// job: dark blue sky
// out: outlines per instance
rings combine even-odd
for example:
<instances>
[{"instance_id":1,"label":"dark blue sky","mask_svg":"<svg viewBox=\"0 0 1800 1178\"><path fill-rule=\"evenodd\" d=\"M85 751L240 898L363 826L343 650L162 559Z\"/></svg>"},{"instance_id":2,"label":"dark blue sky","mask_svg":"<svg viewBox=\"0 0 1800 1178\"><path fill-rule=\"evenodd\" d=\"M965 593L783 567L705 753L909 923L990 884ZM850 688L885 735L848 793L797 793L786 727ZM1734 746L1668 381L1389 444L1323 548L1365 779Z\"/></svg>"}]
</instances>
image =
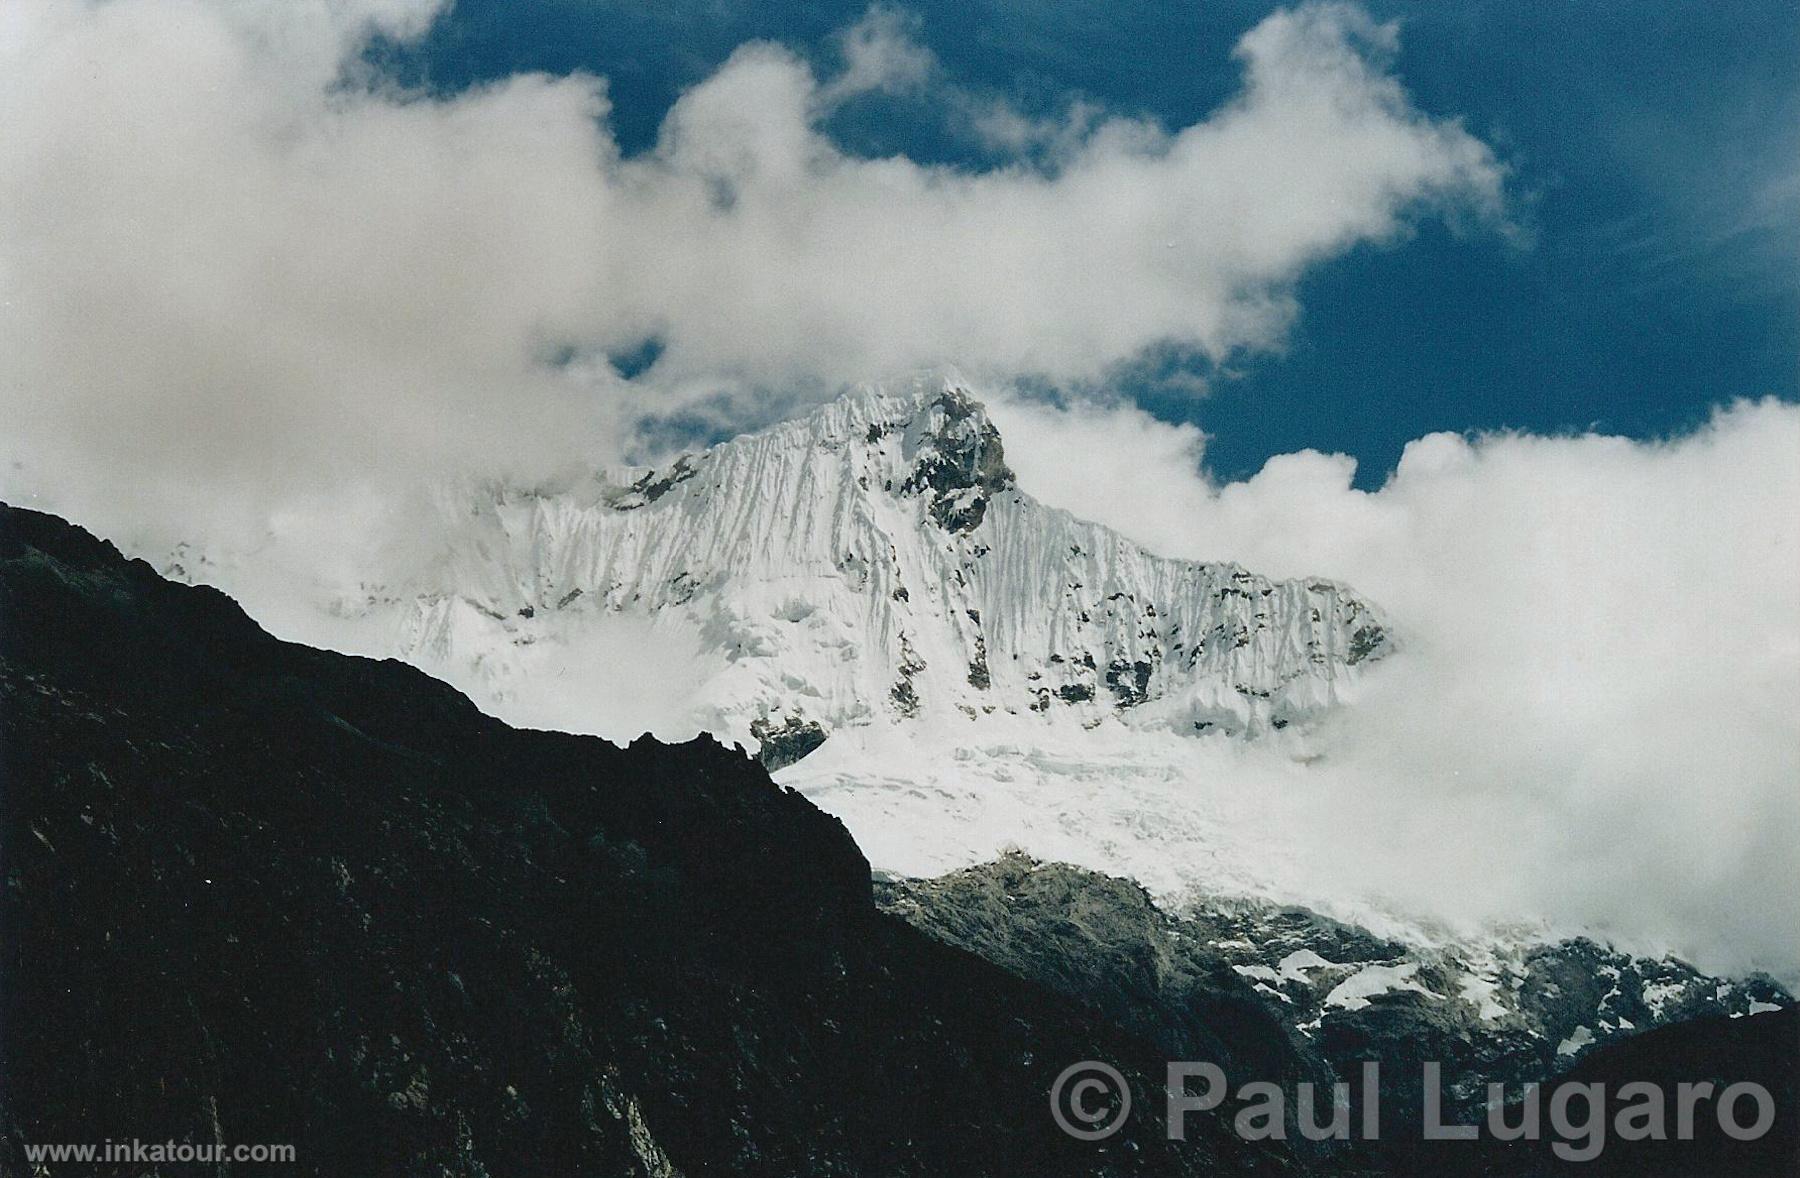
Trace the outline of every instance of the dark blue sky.
<instances>
[{"instance_id":1,"label":"dark blue sky","mask_svg":"<svg viewBox=\"0 0 1800 1178\"><path fill-rule=\"evenodd\" d=\"M1514 211L1526 243L1430 224L1401 246L1359 249L1310 273L1299 290L1303 313L1284 355L1255 357L1212 379L1212 394L1199 400L1148 379L1132 389L1144 405L1168 419L1195 421L1214 435L1209 464L1223 478L1252 474L1269 455L1309 447L1355 454L1364 486L1379 483L1407 440L1436 429L1602 430L1649 437L1687 429L1719 402L1743 395L1800 399L1800 7L1792 3L1385 2L1373 0L1374 14L1403 21L1398 73L1426 113L1461 118L1511 165ZM598 0L461 0L421 44L375 55L398 77L446 91L521 70L593 72L609 78L615 129L627 153L645 149L672 100L747 40L770 37L828 62L831 33L863 14L861 0L755 5L683 2L649 5ZM1273 5L1132 3L1112 0L923 0L904 6L920 18L919 35L960 84L1006 93L1026 109L1057 110L1073 94L1177 128L1201 119L1238 86L1229 47ZM925 103L869 98L842 111L831 130L849 150L971 165L986 162Z\"/></svg>"}]
</instances>

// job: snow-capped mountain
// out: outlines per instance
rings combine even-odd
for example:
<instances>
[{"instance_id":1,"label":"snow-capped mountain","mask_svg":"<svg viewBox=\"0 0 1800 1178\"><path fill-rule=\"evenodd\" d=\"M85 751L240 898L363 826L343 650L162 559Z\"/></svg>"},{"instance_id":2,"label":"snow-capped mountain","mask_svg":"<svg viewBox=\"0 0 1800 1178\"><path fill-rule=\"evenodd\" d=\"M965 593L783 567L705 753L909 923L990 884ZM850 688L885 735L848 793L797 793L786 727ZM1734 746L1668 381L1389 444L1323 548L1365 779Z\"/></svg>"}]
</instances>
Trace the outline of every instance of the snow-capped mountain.
<instances>
[{"instance_id":1,"label":"snow-capped mountain","mask_svg":"<svg viewBox=\"0 0 1800 1178\"><path fill-rule=\"evenodd\" d=\"M1327 720L1344 715L1360 679L1395 648L1376 606L1330 580L1271 581L1235 565L1164 559L1111 530L1038 502L1013 479L999 433L978 401L955 379L921 378L903 386L868 386L796 419L648 469L602 471L551 486L461 484L441 491L440 550L401 579L370 588L314 590L309 640L361 653L399 657L451 682L503 720L630 739L654 712L670 737L708 731L756 751L777 777L844 822L875 869L901 877L941 877L1016 851L1133 881L1213 944L1211 951L1303 1037L1393 993L1445 1003L1480 1041L1522 1033L1554 1063L1565 1038L1573 1051L1634 1027L1675 979L1698 995L1713 981L1663 959L1569 953L1571 929L1538 928L1529 912L1508 932L1443 928L1431 914L1395 910L1382 896L1350 894L1294 832L1316 828L1318 791L1342 780L1319 772ZM1557 1004L1554 1020L1526 1000L1564 960L1622 971L1643 984L1623 998ZM167 576L219 581L267 620L272 600L231 580L242 559L185 549L163 564ZM1691 1008L1743 1013L1778 992L1740 988L1737 1007L1720 995ZM1284 914L1298 904L1322 915L1296 933ZM1334 919L1360 925L1359 941L1339 945ZM661 693L656 708L632 711L633 696Z\"/></svg>"},{"instance_id":2,"label":"snow-capped mountain","mask_svg":"<svg viewBox=\"0 0 1800 1178\"><path fill-rule=\"evenodd\" d=\"M244 575L269 560L187 546L161 563L165 576L218 583L286 636L355 653L401 658L459 687L485 709L513 723L632 739L647 727L674 739L706 731L755 751L780 779L844 821L877 869L922 876L968 867L1012 848L1137 879L1165 900L1216 892L1320 903L1297 851L1283 840L1282 800L1246 781L1308 772L1310 722L1333 713L1393 645L1378 609L1330 580L1273 581L1235 565L1165 559L1107 528L1042 504L1015 483L997 428L960 380L934 376L858 389L801 417L650 469L600 471L548 487L464 482L439 489L439 517L420 529L440 548L381 585L312 586Z\"/></svg>"},{"instance_id":3,"label":"snow-capped mountain","mask_svg":"<svg viewBox=\"0 0 1800 1178\"><path fill-rule=\"evenodd\" d=\"M642 622L698 651L704 669L694 697L696 725L759 748L769 765L792 763L836 731L898 723L965 723L999 715L1180 731L1258 734L1307 719L1338 702L1359 666L1390 646L1377 611L1343 587L1325 580L1274 582L1235 566L1162 559L1110 530L1039 503L1014 483L999 434L979 403L953 380L920 378L905 388L866 387L798 419L649 470L602 472L580 485L552 490L481 486L450 506L459 519L452 548L419 585L369 609L392 615L392 653L445 675L500 712L533 712L531 694L567 688L540 673L543 654L623 622Z\"/></svg>"}]
</instances>

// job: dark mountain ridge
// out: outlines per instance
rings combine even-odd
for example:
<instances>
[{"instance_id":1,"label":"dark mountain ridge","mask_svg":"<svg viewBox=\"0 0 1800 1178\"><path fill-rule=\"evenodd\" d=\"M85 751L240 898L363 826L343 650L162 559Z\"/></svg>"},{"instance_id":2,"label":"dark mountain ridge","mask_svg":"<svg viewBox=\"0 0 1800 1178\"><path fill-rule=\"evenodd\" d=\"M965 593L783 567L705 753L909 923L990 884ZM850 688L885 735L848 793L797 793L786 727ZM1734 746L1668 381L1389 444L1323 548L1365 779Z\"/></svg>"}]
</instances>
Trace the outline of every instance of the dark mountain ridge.
<instances>
[{"instance_id":1,"label":"dark mountain ridge","mask_svg":"<svg viewBox=\"0 0 1800 1178\"><path fill-rule=\"evenodd\" d=\"M1140 1107L1154 1107L1163 1063L1150 1043L874 909L867 864L839 823L712 740L619 748L597 739L511 729L414 669L277 642L216 591L172 584L79 529L39 513L0 507L0 760L5 888L0 897L0 1173L27 1174L26 1143L140 1140L295 1144L294 1174L1167 1174L1290 1169L1284 1147L1240 1142L1220 1117L1195 1118L1188 1142L1165 1142L1159 1118L1142 1117L1099 1146L1057 1132L1044 1098L1053 1076L1076 1059L1108 1059L1128 1075ZM124 1166L50 1167L49 1173L192 1173Z\"/></svg>"},{"instance_id":2,"label":"dark mountain ridge","mask_svg":"<svg viewBox=\"0 0 1800 1178\"><path fill-rule=\"evenodd\" d=\"M0 1175L193 1174L193 1166L28 1164L27 1144L113 1140L294 1144L301 1175L1081 1175L1257 1173L1539 1173L1571 1169L1545 1149L1457 1143L1437 1150L1241 1140L1230 1127L1242 1101L1188 1119L1187 1141L1164 1137L1163 1064L1178 1057L1223 1062L1234 1081L1328 1079L1365 1053L1416 1060L1436 1048L1409 993L1376 1003L1351 1022L1383 1033L1367 1043L1305 1043L1220 949L1229 930L1171 923L1134 884L1013 859L936 881L886 881L878 910L867 863L843 828L744 755L707 739L672 746L511 729L410 666L332 654L273 640L218 591L174 584L54 516L0 507ZM1779 1106L1776 1132L1748 1145L1713 1135L1672 1152L1652 1142L1617 1149L1589 1173L1792 1173L1796 1015L1792 1011L1676 1024L1594 1050L1575 1078L1765 1082ZM1116 1137L1090 1144L1057 1131L1045 1096L1064 1066L1104 1060L1123 1072L1136 1110ZM1348 929L1305 923L1303 941L1346 961L1387 952Z\"/></svg>"}]
</instances>

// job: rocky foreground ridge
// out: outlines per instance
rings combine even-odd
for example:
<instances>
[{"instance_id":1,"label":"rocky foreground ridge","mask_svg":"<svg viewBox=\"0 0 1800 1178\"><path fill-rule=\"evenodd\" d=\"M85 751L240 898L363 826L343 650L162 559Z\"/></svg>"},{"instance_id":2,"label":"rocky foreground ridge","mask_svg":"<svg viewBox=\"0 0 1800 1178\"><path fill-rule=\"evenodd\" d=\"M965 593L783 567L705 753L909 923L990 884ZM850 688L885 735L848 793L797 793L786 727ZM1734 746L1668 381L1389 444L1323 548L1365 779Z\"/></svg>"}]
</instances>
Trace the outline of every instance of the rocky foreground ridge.
<instances>
[{"instance_id":1,"label":"rocky foreground ridge","mask_svg":"<svg viewBox=\"0 0 1800 1178\"><path fill-rule=\"evenodd\" d=\"M0 507L0 862L0 1174L26 1176L25 1143L121 1140L295 1144L295 1175L546 1175L1189 1174L1286 1167L1285 1148L1240 1142L1211 1117L1190 1142L1168 1143L1145 1121L1097 1151L1057 1133L1044 1108L1049 1080L1070 1059L1115 1059L1146 1102L1162 1074L1153 1048L1057 996L875 910L867 864L839 823L771 781L756 762L705 739L675 746L513 730L409 666L326 653L273 640L218 591L173 583L50 515ZM143 1175L145 1166L48 1171Z\"/></svg>"},{"instance_id":2,"label":"rocky foreground ridge","mask_svg":"<svg viewBox=\"0 0 1800 1178\"><path fill-rule=\"evenodd\" d=\"M1409 1092L1390 1092L1384 1144L1245 1140L1229 1128L1242 1100L1190 1119L1186 1141L1168 1141L1158 1111L1166 1060L1200 1058L1285 1087L1333 1079L1358 1060L1445 1059L1456 1101L1479 1079L1555 1074L1765 1080L1792 1126L1795 1014L1785 994L1763 982L1730 984L1570 942L1510 963L1436 959L1304 912L1232 903L1171 917L1132 883L1014 857L938 880L879 882L840 824L715 742L632 744L509 728L414 669L277 642L217 591L174 584L53 516L0 507L0 863L0 1174L145 1173L144 1166L29 1168L26 1143L131 1139L294 1143L300 1159L284 1173L338 1175L845 1175L1542 1173L1557 1162L1537 1148L1419 1151L1406 1134ZM1139 1114L1103 1143L1078 1142L1055 1129L1045 1096L1064 1065L1093 1058L1120 1068ZM1791 1128L1760 1140L1617 1150L1592 1173L1772 1173L1792 1144Z\"/></svg>"}]
</instances>

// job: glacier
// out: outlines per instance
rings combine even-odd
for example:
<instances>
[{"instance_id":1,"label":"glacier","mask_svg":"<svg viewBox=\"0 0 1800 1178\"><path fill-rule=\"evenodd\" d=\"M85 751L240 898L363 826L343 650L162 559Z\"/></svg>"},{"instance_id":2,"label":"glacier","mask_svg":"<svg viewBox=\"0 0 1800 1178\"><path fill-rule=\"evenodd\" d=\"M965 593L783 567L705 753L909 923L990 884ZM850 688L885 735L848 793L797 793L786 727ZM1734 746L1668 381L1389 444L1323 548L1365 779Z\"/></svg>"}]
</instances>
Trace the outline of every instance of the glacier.
<instances>
[{"instance_id":1,"label":"glacier","mask_svg":"<svg viewBox=\"0 0 1800 1178\"><path fill-rule=\"evenodd\" d=\"M533 646L568 647L621 618L638 620L702 653L709 666L693 694L693 723L749 745L777 766L842 731L895 724L934 728L997 717L1039 717L1048 729L1076 725L1256 736L1306 721L1342 701L1361 665L1392 646L1378 611L1345 587L1326 580L1271 581L1231 564L1162 559L1110 530L1039 503L1015 484L997 431L978 402L953 379L920 377L902 387L867 386L793 421L680 458L660 469L600 471L573 487L476 486L460 493L453 547L386 612L389 652L445 675L506 716L542 712L531 696L557 687L533 671Z\"/></svg>"}]
</instances>

